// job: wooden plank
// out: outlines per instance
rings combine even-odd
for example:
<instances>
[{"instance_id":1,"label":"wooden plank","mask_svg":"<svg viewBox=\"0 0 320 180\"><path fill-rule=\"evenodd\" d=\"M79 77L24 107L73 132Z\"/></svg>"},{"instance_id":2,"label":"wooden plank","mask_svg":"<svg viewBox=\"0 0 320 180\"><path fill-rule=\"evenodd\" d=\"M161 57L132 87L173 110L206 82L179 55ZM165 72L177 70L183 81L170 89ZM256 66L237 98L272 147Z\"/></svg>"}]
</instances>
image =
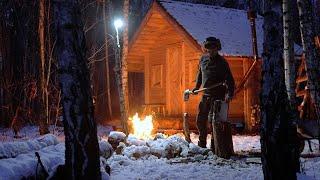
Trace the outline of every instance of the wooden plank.
<instances>
[{"instance_id":1,"label":"wooden plank","mask_svg":"<svg viewBox=\"0 0 320 180\"><path fill-rule=\"evenodd\" d=\"M166 104L169 115L180 115L181 117L182 109L182 81L182 62L181 45L177 46L173 46L167 49L166 62L168 66L167 67L167 89L166 87L167 93L167 102Z\"/></svg>"},{"instance_id":2,"label":"wooden plank","mask_svg":"<svg viewBox=\"0 0 320 180\"><path fill-rule=\"evenodd\" d=\"M134 45L139 46L146 47L150 47L155 44L155 41L153 40L147 41L149 40L145 40L143 41L139 41Z\"/></svg>"},{"instance_id":3,"label":"wooden plank","mask_svg":"<svg viewBox=\"0 0 320 180\"><path fill-rule=\"evenodd\" d=\"M195 61L189 61L188 65L189 67L189 73L188 71L189 77L189 81L187 81L191 84L195 84L196 82L197 75L198 71L198 68L199 60Z\"/></svg>"},{"instance_id":4,"label":"wooden plank","mask_svg":"<svg viewBox=\"0 0 320 180\"><path fill-rule=\"evenodd\" d=\"M165 100L166 90L165 92L166 85L165 81L164 81L166 77L165 56L165 49L161 48L163 49L153 48L155 49L151 49L150 53L149 66L149 83L150 95L150 99L149 103L165 103L166 99ZM161 69L162 73L157 73L155 68L159 66L163 67ZM156 83L154 85L155 81L159 81L160 79L160 82L159 87Z\"/></svg>"},{"instance_id":5,"label":"wooden plank","mask_svg":"<svg viewBox=\"0 0 320 180\"><path fill-rule=\"evenodd\" d=\"M181 71L182 75L182 86L181 88L182 92L184 91L186 87L186 80L187 82L186 75L186 68L185 53L186 45L183 41L181 48L181 59L182 63L181 61L182 65L181 63L182 73ZM182 103L183 103L182 106L182 110L184 114L186 111L186 104L183 100ZM182 99L182 94L181 92L181 97Z\"/></svg>"},{"instance_id":6,"label":"wooden plank","mask_svg":"<svg viewBox=\"0 0 320 180\"><path fill-rule=\"evenodd\" d=\"M158 18L162 18L162 15L158 12L156 11L153 15L153 17Z\"/></svg>"},{"instance_id":7,"label":"wooden plank","mask_svg":"<svg viewBox=\"0 0 320 180\"><path fill-rule=\"evenodd\" d=\"M144 64L144 58L140 56L129 56L128 58L128 62L132 63L143 64Z\"/></svg>"},{"instance_id":8,"label":"wooden plank","mask_svg":"<svg viewBox=\"0 0 320 180\"><path fill-rule=\"evenodd\" d=\"M151 22L148 22L147 27L148 27L150 26L159 28L160 27L166 26L168 27L167 23L168 24L163 18L161 18L157 19L153 18L149 21Z\"/></svg>"},{"instance_id":9,"label":"wooden plank","mask_svg":"<svg viewBox=\"0 0 320 180\"><path fill-rule=\"evenodd\" d=\"M165 94L165 90L164 92L162 87L161 89L159 88L152 88L151 90L150 99L149 103L152 104L156 104L160 103L164 104L166 102L165 99L166 98L163 98Z\"/></svg>"},{"instance_id":10,"label":"wooden plank","mask_svg":"<svg viewBox=\"0 0 320 180\"><path fill-rule=\"evenodd\" d=\"M231 60L226 57L225 57L227 61L230 66L241 67L243 67L243 60L237 60L235 59Z\"/></svg>"},{"instance_id":11,"label":"wooden plank","mask_svg":"<svg viewBox=\"0 0 320 180\"><path fill-rule=\"evenodd\" d=\"M159 36L158 38L157 35L156 35L152 32L147 32L141 36L139 37L141 38L137 39L136 44L137 42L146 41L152 41L150 42L154 41L154 42L158 41Z\"/></svg>"},{"instance_id":12,"label":"wooden plank","mask_svg":"<svg viewBox=\"0 0 320 180\"><path fill-rule=\"evenodd\" d=\"M129 63L128 64L128 71L131 72L144 72L144 67L145 69L144 64Z\"/></svg>"},{"instance_id":13,"label":"wooden plank","mask_svg":"<svg viewBox=\"0 0 320 180\"><path fill-rule=\"evenodd\" d=\"M302 89L304 90L301 90L297 92L296 93L297 97L305 96L308 92L306 89Z\"/></svg>"},{"instance_id":14,"label":"wooden plank","mask_svg":"<svg viewBox=\"0 0 320 180\"><path fill-rule=\"evenodd\" d=\"M256 76L253 75L257 73L257 64L254 68L253 70L252 68L251 74L247 79L244 85L244 92L243 90L244 96L244 109L245 125L246 131L250 132L252 131L254 126L254 122L251 121L251 107L256 104L258 103L258 92L256 92L255 85L256 84L255 81L257 81ZM246 74L253 63L252 59L248 59L242 58L243 62L243 72ZM240 80L243 81L243 79Z\"/></svg>"},{"instance_id":15,"label":"wooden plank","mask_svg":"<svg viewBox=\"0 0 320 180\"><path fill-rule=\"evenodd\" d=\"M150 84L149 86L150 82L149 84L150 74L149 69L150 65L150 61L149 63L150 59L149 55L148 53L145 57L145 67L144 65L145 69L144 68L145 76L145 104L149 104L150 102Z\"/></svg>"},{"instance_id":16,"label":"wooden plank","mask_svg":"<svg viewBox=\"0 0 320 180\"><path fill-rule=\"evenodd\" d=\"M129 56L134 55L134 56L137 55L143 55L143 56L147 55L150 51L151 50L147 50L139 51L139 49L134 50L136 51L131 51L129 55Z\"/></svg>"},{"instance_id":17,"label":"wooden plank","mask_svg":"<svg viewBox=\"0 0 320 180\"><path fill-rule=\"evenodd\" d=\"M304 82L308 80L308 77L306 76L301 76L303 77L299 77L296 79L296 83L299 83Z\"/></svg>"}]
</instances>

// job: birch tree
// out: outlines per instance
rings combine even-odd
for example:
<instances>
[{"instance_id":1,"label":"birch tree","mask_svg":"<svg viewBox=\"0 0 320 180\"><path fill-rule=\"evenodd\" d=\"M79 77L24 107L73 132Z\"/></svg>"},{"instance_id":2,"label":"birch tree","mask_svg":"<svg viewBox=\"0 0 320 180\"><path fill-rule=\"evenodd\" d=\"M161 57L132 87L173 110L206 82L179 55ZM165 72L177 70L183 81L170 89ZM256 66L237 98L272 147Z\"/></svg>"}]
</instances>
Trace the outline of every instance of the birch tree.
<instances>
[{"instance_id":1,"label":"birch tree","mask_svg":"<svg viewBox=\"0 0 320 180\"><path fill-rule=\"evenodd\" d=\"M129 39L128 35L129 27L128 29L129 12L130 0L124 0L123 8L124 20L125 24L123 34L123 43L122 56L121 63L122 81L123 95L123 99L122 106L124 106L123 111L125 112L122 112L123 114L122 118L124 118L126 128L125 132L129 133L128 132L127 121L128 121L129 105L128 85L128 64L127 60L128 50Z\"/></svg>"},{"instance_id":2,"label":"birch tree","mask_svg":"<svg viewBox=\"0 0 320 180\"><path fill-rule=\"evenodd\" d=\"M60 79L60 83L62 94L61 100L63 107L63 119L65 138L65 144L66 148L65 155L65 167L66 171L65 176L66 179L101 179L99 155L99 149L97 137L97 128L93 116L93 105L89 79L89 74L86 56L86 46L83 29L83 26L80 19L81 17L80 7L77 0L71 0L67 1L54 1L55 24L57 35L56 51L59 64Z\"/></svg>"},{"instance_id":3,"label":"birch tree","mask_svg":"<svg viewBox=\"0 0 320 180\"><path fill-rule=\"evenodd\" d=\"M302 39L303 49L305 56L306 65L306 69L308 80L308 86L312 100L315 106L316 113L318 118L320 118L320 70L319 72L320 67L319 63L320 63L319 55L315 43L315 28L314 24L315 22L313 17L312 8L312 2L309 0L297 0L298 7L299 11L300 25L301 35Z\"/></svg>"},{"instance_id":4,"label":"birch tree","mask_svg":"<svg viewBox=\"0 0 320 180\"><path fill-rule=\"evenodd\" d=\"M264 42L263 55L262 78L261 107L261 121L262 121L260 134L261 138L261 149L262 153L261 158L263 167L264 179L296 179L296 173L299 169L299 156L298 152L296 128L292 121L294 119L290 110L289 101L286 91L284 76L283 59L283 32L281 8L281 1L265 1L264 8Z\"/></svg>"},{"instance_id":5,"label":"birch tree","mask_svg":"<svg viewBox=\"0 0 320 180\"><path fill-rule=\"evenodd\" d=\"M129 106L128 99L128 81L127 62L127 58L126 60L128 48L128 26L127 26L129 10L129 0L124 0L123 3L123 7L122 11L123 11L125 24L125 28L123 31L123 48L121 52L121 48L119 43L118 46L115 50L116 51L115 56L116 61L115 66L115 71L116 79L118 87L119 98L120 108L121 118L121 122L124 133L128 135L128 110ZM117 31L117 35L118 37L118 33Z\"/></svg>"},{"instance_id":6,"label":"birch tree","mask_svg":"<svg viewBox=\"0 0 320 180\"><path fill-rule=\"evenodd\" d=\"M296 106L296 95L295 91L296 85L296 77L294 47L294 42L292 34L293 30L292 21L292 12L293 10L292 1L288 0L283 0L282 3L283 13L283 17L284 47L284 53L283 55L284 59L285 81L287 92L291 107L293 110Z\"/></svg>"}]
</instances>

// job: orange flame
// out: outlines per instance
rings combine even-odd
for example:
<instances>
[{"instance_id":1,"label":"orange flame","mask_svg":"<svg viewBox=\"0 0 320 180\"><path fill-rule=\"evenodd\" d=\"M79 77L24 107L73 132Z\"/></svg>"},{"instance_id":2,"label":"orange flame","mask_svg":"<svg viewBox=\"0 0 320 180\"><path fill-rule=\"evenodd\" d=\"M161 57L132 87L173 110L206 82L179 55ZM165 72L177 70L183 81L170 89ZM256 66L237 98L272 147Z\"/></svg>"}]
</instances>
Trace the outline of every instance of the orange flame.
<instances>
[{"instance_id":1,"label":"orange flame","mask_svg":"<svg viewBox=\"0 0 320 180\"><path fill-rule=\"evenodd\" d=\"M145 139L143 140L149 139L151 138L151 134L153 129L153 124L152 115L146 116L142 121L139 117L137 112L132 118L128 118L132 121L133 134L132 135L137 138L140 139Z\"/></svg>"}]
</instances>

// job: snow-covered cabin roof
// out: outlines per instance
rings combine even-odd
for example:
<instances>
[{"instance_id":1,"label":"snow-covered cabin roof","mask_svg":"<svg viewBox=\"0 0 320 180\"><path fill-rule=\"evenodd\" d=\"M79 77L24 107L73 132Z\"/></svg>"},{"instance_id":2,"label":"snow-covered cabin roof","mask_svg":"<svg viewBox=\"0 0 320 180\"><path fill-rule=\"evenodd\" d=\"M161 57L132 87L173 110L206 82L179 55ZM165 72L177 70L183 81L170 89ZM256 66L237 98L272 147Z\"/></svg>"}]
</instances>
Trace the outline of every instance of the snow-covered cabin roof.
<instances>
[{"instance_id":1,"label":"snow-covered cabin roof","mask_svg":"<svg viewBox=\"0 0 320 180\"><path fill-rule=\"evenodd\" d=\"M220 39L222 46L220 53L224 55L245 56L253 56L252 48L250 23L247 17L247 13L246 11L221 7L208 5L180 2L168 0L161 0L159 2L166 11L201 45L206 37L213 36ZM259 56L262 52L263 38L263 31L262 27L263 23L263 18L259 15L256 20L256 27Z\"/></svg>"}]
</instances>

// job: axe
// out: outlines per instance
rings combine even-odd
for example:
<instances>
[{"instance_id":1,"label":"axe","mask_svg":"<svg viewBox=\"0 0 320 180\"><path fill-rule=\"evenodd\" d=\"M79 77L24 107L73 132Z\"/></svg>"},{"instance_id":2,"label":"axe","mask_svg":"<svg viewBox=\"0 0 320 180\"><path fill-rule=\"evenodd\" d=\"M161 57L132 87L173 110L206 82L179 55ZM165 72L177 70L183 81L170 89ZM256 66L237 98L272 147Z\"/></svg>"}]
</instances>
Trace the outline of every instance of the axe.
<instances>
[{"instance_id":1,"label":"axe","mask_svg":"<svg viewBox=\"0 0 320 180\"><path fill-rule=\"evenodd\" d=\"M193 92L192 91L188 89L184 91L184 100L185 102L189 100L190 93L191 94L196 95L194 94L210 89L223 85L226 85L225 82L219 82L221 83L217 83L209 87L196 90Z\"/></svg>"}]
</instances>

